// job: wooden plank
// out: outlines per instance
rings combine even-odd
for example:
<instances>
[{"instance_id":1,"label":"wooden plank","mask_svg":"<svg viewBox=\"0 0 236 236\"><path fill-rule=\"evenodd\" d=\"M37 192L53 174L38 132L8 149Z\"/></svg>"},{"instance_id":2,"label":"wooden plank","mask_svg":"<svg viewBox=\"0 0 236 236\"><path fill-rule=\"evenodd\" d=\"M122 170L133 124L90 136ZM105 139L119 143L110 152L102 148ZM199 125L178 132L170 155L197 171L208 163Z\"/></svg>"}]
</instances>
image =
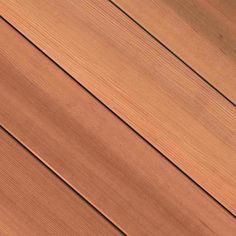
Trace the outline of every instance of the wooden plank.
<instances>
[{"instance_id":1,"label":"wooden plank","mask_svg":"<svg viewBox=\"0 0 236 236\"><path fill-rule=\"evenodd\" d=\"M0 128L0 234L3 235L119 235L118 231L104 218L76 194L71 190L58 178L53 174L12 138Z\"/></svg>"},{"instance_id":2,"label":"wooden plank","mask_svg":"<svg viewBox=\"0 0 236 236\"><path fill-rule=\"evenodd\" d=\"M209 235L216 233L223 235L233 235L236 231L236 219L226 211L150 146L145 142L99 102L56 66L24 39L7 25L1 22L1 38L0 61L1 65L0 76L0 122L4 126L40 158L44 162L70 184L75 189L102 212L125 232L130 235L192 235L196 234Z\"/></svg>"},{"instance_id":3,"label":"wooden plank","mask_svg":"<svg viewBox=\"0 0 236 236\"><path fill-rule=\"evenodd\" d=\"M144 27L195 70L233 102L236 103L236 13L236 0L211 0L207 1L201 0L149 0L145 1L139 0L112 0L121 8Z\"/></svg>"},{"instance_id":4,"label":"wooden plank","mask_svg":"<svg viewBox=\"0 0 236 236\"><path fill-rule=\"evenodd\" d=\"M185 172L233 213L236 214L236 160L235 156L236 150L235 140L236 120L236 108L227 101L198 77L182 63L141 29L110 3L106 1L77 1L73 0L69 1L60 0L56 2L47 0L38 1L26 0L19 2L15 0L10 0L3 3L3 15L22 32L94 94L104 103Z\"/></svg>"}]
</instances>

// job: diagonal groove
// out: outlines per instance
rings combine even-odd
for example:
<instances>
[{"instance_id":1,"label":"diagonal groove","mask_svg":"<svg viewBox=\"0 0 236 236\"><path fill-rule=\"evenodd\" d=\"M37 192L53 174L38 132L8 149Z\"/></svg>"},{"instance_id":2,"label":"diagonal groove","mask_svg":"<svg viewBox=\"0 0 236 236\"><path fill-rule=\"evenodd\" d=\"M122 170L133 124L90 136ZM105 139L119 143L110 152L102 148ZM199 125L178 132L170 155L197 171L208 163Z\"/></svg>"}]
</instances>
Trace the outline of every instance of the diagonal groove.
<instances>
[{"instance_id":1,"label":"diagonal groove","mask_svg":"<svg viewBox=\"0 0 236 236\"><path fill-rule=\"evenodd\" d=\"M206 79L200 74L192 67L188 64L174 52L170 49L162 42L155 36L150 32L143 26L131 16L122 9L119 5L114 2L114 0L107 0L118 9L132 21L137 25L144 31L149 35L158 43L162 46L169 52L173 55L187 67L193 72L203 81L209 86L223 97L235 107L236 107L236 104L232 101L219 90L214 86Z\"/></svg>"},{"instance_id":2,"label":"diagonal groove","mask_svg":"<svg viewBox=\"0 0 236 236\"><path fill-rule=\"evenodd\" d=\"M62 181L66 186L83 200L83 202L84 202L93 209L102 217L107 221L119 232L123 235L126 235L121 229L106 216L100 211L84 197L69 183L58 173L49 166L44 162L31 150L20 141L11 133L4 127L1 125L0 124L0 128L9 136L13 139L28 152L33 156L35 160L36 160L42 165L48 169L54 176Z\"/></svg>"}]
</instances>

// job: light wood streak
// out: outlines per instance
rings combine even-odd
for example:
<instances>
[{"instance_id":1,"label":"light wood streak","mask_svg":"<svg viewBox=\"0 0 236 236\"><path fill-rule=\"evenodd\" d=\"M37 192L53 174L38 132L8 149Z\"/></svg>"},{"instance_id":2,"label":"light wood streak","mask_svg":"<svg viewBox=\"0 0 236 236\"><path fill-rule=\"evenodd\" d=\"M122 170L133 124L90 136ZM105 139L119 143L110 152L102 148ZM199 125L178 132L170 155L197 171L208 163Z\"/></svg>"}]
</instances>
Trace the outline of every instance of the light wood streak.
<instances>
[{"instance_id":1,"label":"light wood streak","mask_svg":"<svg viewBox=\"0 0 236 236\"><path fill-rule=\"evenodd\" d=\"M90 95L22 37L5 23L1 21L0 28L2 35L0 43L0 61L1 65L0 76L0 123L39 157L43 161L124 231L131 235L192 235L197 233L205 235L221 234L233 235L236 230L235 219L212 199L137 135L94 98Z\"/></svg>"}]
</instances>

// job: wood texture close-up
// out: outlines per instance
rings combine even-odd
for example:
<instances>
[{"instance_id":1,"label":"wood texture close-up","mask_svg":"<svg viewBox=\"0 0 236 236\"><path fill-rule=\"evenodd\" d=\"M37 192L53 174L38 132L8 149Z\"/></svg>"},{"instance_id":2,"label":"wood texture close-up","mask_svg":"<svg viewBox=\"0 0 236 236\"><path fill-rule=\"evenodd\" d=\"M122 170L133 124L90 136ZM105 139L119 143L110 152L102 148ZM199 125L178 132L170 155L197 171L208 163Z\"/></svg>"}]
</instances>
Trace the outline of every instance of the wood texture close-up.
<instances>
[{"instance_id":1,"label":"wood texture close-up","mask_svg":"<svg viewBox=\"0 0 236 236\"><path fill-rule=\"evenodd\" d=\"M0 127L0 219L0 235L66 235L120 235L118 231L111 225L98 213L72 191L60 180L38 161L18 143L4 131Z\"/></svg>"},{"instance_id":2,"label":"wood texture close-up","mask_svg":"<svg viewBox=\"0 0 236 236\"><path fill-rule=\"evenodd\" d=\"M184 61L192 68L234 103L236 103L236 1L234 0L145 0L113 0L120 7L129 15Z\"/></svg>"},{"instance_id":3,"label":"wood texture close-up","mask_svg":"<svg viewBox=\"0 0 236 236\"><path fill-rule=\"evenodd\" d=\"M0 0L0 231L0 235L102 235L161 236L204 235L236 236L236 19L236 4L234 0L82 0Z\"/></svg>"},{"instance_id":4,"label":"wood texture close-up","mask_svg":"<svg viewBox=\"0 0 236 236\"><path fill-rule=\"evenodd\" d=\"M108 218L124 232L130 235L190 235L194 234L213 235L217 233L231 235L236 231L235 219L217 203L142 139L78 84L5 22L1 20L0 29L3 34L0 44L1 81L0 92L0 119L3 126L47 165Z\"/></svg>"},{"instance_id":5,"label":"wood texture close-up","mask_svg":"<svg viewBox=\"0 0 236 236\"><path fill-rule=\"evenodd\" d=\"M198 76L194 72L132 21L109 1L78 1L74 0L68 1L63 0L53 1L46 0L38 1L26 0L22 1L10 0L3 2L3 16L21 32L77 80L149 142L235 215L236 211L236 165L235 150L236 111L234 105L227 100Z\"/></svg>"}]
</instances>

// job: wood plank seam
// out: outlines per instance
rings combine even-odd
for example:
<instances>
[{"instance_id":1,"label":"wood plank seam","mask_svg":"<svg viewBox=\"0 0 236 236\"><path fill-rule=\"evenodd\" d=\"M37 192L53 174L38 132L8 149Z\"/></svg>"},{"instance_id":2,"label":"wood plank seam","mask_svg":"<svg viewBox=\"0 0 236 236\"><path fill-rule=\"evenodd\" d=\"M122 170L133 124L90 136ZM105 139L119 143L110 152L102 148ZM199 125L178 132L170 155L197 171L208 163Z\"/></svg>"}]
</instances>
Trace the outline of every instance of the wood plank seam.
<instances>
[{"instance_id":1,"label":"wood plank seam","mask_svg":"<svg viewBox=\"0 0 236 236\"><path fill-rule=\"evenodd\" d=\"M107 217L101 212L92 204L85 198L72 186L58 173L45 163L39 158L26 146L21 142L4 127L0 123L0 128L9 136L13 139L28 152L33 156L35 160L36 160L47 169L56 177L61 181L83 201L94 210L102 217L112 225L117 231L123 235L126 235L126 233L124 232L114 223Z\"/></svg>"},{"instance_id":2,"label":"wood plank seam","mask_svg":"<svg viewBox=\"0 0 236 236\"><path fill-rule=\"evenodd\" d=\"M213 89L223 97L235 107L236 107L236 104L232 101L218 89L213 85L205 78L198 72L192 67L188 64L180 57L173 51L170 49L153 34L149 31L136 20L131 16L127 13L119 6L112 0L107 0L112 4L118 9L132 21L137 25L144 31L153 38L156 42L160 44L168 51L173 55L179 60L192 71L203 81L209 86Z\"/></svg>"},{"instance_id":3,"label":"wood plank seam","mask_svg":"<svg viewBox=\"0 0 236 236\"><path fill-rule=\"evenodd\" d=\"M21 145L10 135L0 127L0 200L0 235L66 235L120 235L120 233L103 217L68 187L49 170L36 159Z\"/></svg>"},{"instance_id":4,"label":"wood plank seam","mask_svg":"<svg viewBox=\"0 0 236 236\"><path fill-rule=\"evenodd\" d=\"M159 150L150 142L146 139L140 134L124 120L99 99L91 92L77 80L68 72L49 56L44 52L36 45L22 33L3 17L1 15L1 18L26 40L38 50L52 62L58 67L75 82L76 82L76 84L80 86L94 98L106 108L120 120L130 129L134 132L143 140L162 156L164 158L175 167L179 171L185 176L189 179L199 188L211 198L221 207L225 210L236 219L236 215L227 208L219 201L212 195L193 179L181 169L165 155ZM62 178L58 176L60 178L68 184L73 190L77 192L73 187ZM35 154L34 156L41 161ZM47 165L46 163L43 165ZM48 168L51 170L49 166ZM8 129L3 128L6 130ZM28 151L28 149L26 146L25 149L26 147ZM18 142L22 143L19 141L18 141ZM104 217L106 217L105 214Z\"/></svg>"}]
</instances>

